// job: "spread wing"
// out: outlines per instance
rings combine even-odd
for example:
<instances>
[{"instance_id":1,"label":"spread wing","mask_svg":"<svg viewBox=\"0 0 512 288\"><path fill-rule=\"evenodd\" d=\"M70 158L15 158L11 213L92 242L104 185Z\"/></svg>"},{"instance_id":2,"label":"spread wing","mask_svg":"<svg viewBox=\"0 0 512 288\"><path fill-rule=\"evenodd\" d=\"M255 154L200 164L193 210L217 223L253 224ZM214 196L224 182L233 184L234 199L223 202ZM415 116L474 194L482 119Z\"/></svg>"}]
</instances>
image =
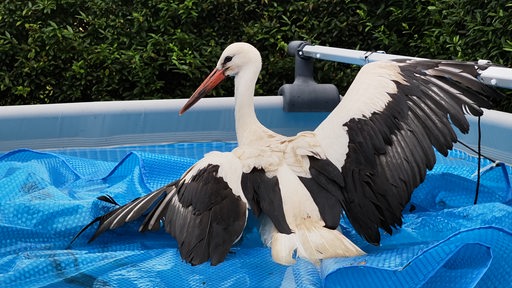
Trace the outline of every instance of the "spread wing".
<instances>
[{"instance_id":1,"label":"spread wing","mask_svg":"<svg viewBox=\"0 0 512 288\"><path fill-rule=\"evenodd\" d=\"M312 177L301 179L312 195L320 209L325 222L334 225L339 218L339 211L343 210L357 232L369 242L377 245L380 241L379 228L391 233L393 228L402 224L401 212L410 199L412 191L424 180L427 169L431 169L435 162L434 148L445 156L457 138L451 123L464 133L468 133L469 127L465 113L480 116L484 112L479 108L489 106L489 99L501 97L500 93L477 80L480 71L485 70L487 66L469 63L423 60L402 60L370 63L362 68L339 105L314 131L328 159L310 158L310 169Z\"/></svg>"}]
</instances>

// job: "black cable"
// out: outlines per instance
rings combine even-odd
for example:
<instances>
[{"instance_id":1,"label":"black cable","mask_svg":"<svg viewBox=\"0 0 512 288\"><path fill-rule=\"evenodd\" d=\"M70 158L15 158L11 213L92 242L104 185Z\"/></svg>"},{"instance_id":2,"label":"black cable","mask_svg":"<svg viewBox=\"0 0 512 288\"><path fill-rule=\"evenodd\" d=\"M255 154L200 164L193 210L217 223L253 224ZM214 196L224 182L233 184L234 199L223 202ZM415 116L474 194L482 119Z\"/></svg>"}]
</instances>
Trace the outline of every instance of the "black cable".
<instances>
[{"instance_id":1,"label":"black cable","mask_svg":"<svg viewBox=\"0 0 512 288\"><path fill-rule=\"evenodd\" d=\"M474 205L476 205L478 201L479 191L480 186L480 182L481 162L481 118L482 117L478 116L478 138L477 155L478 159L477 176L476 188L474 201Z\"/></svg>"},{"instance_id":2,"label":"black cable","mask_svg":"<svg viewBox=\"0 0 512 288\"><path fill-rule=\"evenodd\" d=\"M457 143L463 146L467 149L476 154L478 154L478 151L470 146L459 140L458 139ZM481 156L482 157L494 163L498 162L498 161L493 159L489 157L484 154L480 154Z\"/></svg>"}]
</instances>

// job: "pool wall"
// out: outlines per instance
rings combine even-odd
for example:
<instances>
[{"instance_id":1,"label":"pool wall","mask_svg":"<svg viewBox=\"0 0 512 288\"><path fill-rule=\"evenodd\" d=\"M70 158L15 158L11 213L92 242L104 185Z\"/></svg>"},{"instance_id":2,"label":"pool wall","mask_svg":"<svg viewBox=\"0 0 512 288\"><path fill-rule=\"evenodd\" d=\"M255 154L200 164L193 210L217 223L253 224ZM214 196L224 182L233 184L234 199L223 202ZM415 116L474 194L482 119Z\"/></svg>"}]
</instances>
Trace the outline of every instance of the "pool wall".
<instances>
[{"instance_id":1,"label":"pool wall","mask_svg":"<svg viewBox=\"0 0 512 288\"><path fill-rule=\"evenodd\" d=\"M57 149L75 147L106 147L132 145L143 145L182 142L215 141L236 141L234 122L234 98L204 98L185 114L179 116L178 112L187 99L98 102L12 106L0 106L0 152L21 148L40 149ZM312 130L329 114L325 112L284 112L282 96L255 97L255 104L258 117L263 124L276 132L286 135L293 135L302 130ZM482 153L492 158L508 163L512 163L512 114L491 110L486 110L481 122L482 126ZM461 141L476 149L478 135L476 127L477 118L470 116L471 130L468 135L459 135Z\"/></svg>"}]
</instances>

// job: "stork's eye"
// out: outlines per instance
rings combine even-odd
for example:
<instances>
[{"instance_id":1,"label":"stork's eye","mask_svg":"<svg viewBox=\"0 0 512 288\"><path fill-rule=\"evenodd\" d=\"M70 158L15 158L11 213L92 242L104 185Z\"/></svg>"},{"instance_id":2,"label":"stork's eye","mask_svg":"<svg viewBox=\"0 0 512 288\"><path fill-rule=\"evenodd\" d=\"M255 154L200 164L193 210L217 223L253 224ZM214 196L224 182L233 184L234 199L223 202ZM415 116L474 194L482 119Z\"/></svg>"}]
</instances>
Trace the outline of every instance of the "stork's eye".
<instances>
[{"instance_id":1,"label":"stork's eye","mask_svg":"<svg viewBox=\"0 0 512 288\"><path fill-rule=\"evenodd\" d=\"M226 56L224 59L223 64L226 64L232 60L234 58L231 56Z\"/></svg>"}]
</instances>

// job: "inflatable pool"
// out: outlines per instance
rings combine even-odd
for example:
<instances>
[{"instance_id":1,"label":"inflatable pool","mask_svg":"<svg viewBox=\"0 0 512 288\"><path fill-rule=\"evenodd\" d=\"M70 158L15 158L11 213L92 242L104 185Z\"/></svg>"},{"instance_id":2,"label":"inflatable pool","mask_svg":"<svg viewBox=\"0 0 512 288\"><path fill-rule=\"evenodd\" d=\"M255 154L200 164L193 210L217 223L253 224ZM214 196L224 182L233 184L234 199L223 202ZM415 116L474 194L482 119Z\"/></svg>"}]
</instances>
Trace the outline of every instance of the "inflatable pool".
<instances>
[{"instance_id":1,"label":"inflatable pool","mask_svg":"<svg viewBox=\"0 0 512 288\"><path fill-rule=\"evenodd\" d=\"M512 208L510 204L512 167L483 160L479 204L473 205L476 181L477 159L461 150L452 151L447 159L438 154L438 162L425 181L414 193L410 206L406 208L403 227L391 235L385 235L380 247L369 246L355 234L346 220L341 223L344 232L369 254L362 257L324 260L319 268L305 261L286 267L272 262L269 249L262 245L255 225L249 225L242 242L235 246L225 262L215 267L208 265L190 266L181 260L174 239L162 232L140 234L136 232L137 223L105 234L91 244L86 244L92 230L79 238L71 247L67 247L74 235L91 220L113 208L95 198L101 195L109 194L122 204L172 181L205 153L212 150L229 151L236 147L233 123L232 98L220 99L204 99L197 108L182 116L176 116L183 100L169 100L87 103L0 107L1 136L0 181L1 212L0 221L0 281L2 287L222 287L321 287L433 287L508 286L512 281L509 258L512 254ZM281 98L277 97L257 97L257 113L263 123L282 134L292 134L304 129L313 129L327 114L320 112L283 112ZM482 120L482 153L492 159L511 164L512 114L487 110ZM461 137L462 141L475 148L476 134L474 128L471 134ZM220 121L202 121L203 114Z\"/></svg>"},{"instance_id":2,"label":"inflatable pool","mask_svg":"<svg viewBox=\"0 0 512 288\"><path fill-rule=\"evenodd\" d=\"M167 100L104 102L0 107L0 287L511 287L512 225L512 114L487 109L477 130L477 118L470 118L471 133L459 136L461 143L446 157L437 154L437 163L424 182L414 191L410 204L404 209L404 226L389 235L384 233L380 247L371 246L356 234L347 220L342 218L340 226L346 236L366 252L364 256L323 260L319 267L300 259L294 266L282 266L272 261L269 249L262 244L254 219L250 219L241 241L234 246L224 262L214 267L207 263L195 266L187 265L180 257L176 241L163 232L137 233L138 222L131 223L113 231L109 231L91 243L86 243L94 231L87 231L70 246L71 241L78 231L93 219L111 210L115 207L96 198L103 195L110 195L120 204L126 203L180 177L185 170L209 151L229 151L236 147L233 111L233 98L204 99L182 117L177 114L186 100ZM268 96L255 98L257 116L264 125L281 134L292 135L303 130L312 130L327 116L328 112L284 112L287 100L280 96ZM473 205L478 181L479 185L478 204ZM473 152L479 149L483 157L480 162Z\"/></svg>"}]
</instances>

